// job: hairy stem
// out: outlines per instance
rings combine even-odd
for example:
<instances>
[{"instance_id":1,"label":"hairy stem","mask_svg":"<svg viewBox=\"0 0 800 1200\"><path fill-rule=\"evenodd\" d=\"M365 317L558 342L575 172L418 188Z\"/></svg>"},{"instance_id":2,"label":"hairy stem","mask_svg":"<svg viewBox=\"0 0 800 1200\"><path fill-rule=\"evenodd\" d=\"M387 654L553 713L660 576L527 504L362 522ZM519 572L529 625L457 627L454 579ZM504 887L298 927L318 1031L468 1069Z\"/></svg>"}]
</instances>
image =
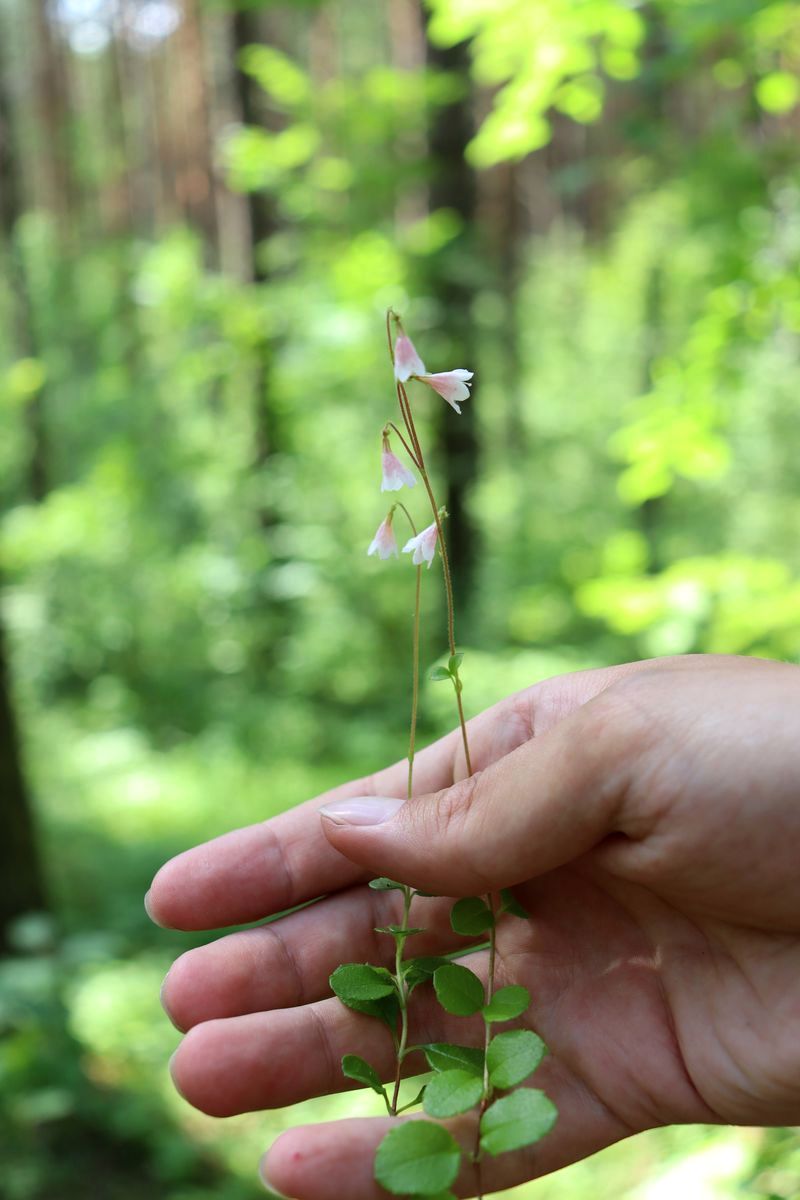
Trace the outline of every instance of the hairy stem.
<instances>
[{"instance_id":1,"label":"hairy stem","mask_svg":"<svg viewBox=\"0 0 800 1200\"><path fill-rule=\"evenodd\" d=\"M478 1187L478 1200L482 1200L483 1190L481 1171L480 1121L491 1101L493 1091L489 1076L488 1053L491 1040L491 1025L486 1021L484 1039L484 1057L483 1094L481 1099L473 1159L476 1169L476 1179ZM496 925L494 920L489 930L489 957L487 987L487 1004L491 1003L495 988L496 938ZM494 916L494 897L489 893L484 900Z\"/></svg>"},{"instance_id":2,"label":"hairy stem","mask_svg":"<svg viewBox=\"0 0 800 1200\"><path fill-rule=\"evenodd\" d=\"M403 968L403 955L407 933L396 936L395 963L395 976L398 988L400 1007L400 1030L396 1056L396 1066L394 1086L390 1109L390 1116L397 1116L401 1078L402 1064L405 1056L408 1038L408 991ZM404 885L403 890L404 905L401 925L404 930L408 930L410 909L413 893L411 888Z\"/></svg>"}]
</instances>

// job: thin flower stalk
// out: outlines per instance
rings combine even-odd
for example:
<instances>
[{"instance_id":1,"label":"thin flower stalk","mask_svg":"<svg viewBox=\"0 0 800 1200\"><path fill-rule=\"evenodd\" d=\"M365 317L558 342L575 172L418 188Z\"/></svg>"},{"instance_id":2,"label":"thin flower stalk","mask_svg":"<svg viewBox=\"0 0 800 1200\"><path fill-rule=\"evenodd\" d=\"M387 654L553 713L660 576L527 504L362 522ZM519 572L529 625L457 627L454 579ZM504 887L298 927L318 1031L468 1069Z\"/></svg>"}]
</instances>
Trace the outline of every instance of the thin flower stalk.
<instances>
[{"instance_id":1,"label":"thin flower stalk","mask_svg":"<svg viewBox=\"0 0 800 1200\"><path fill-rule=\"evenodd\" d=\"M403 909L399 932L395 939L395 981L397 988L400 1011L400 1028L396 1043L396 1060L394 1084L389 1109L390 1116L397 1116L403 1063L407 1053L408 1035L408 988L403 963L405 944L408 937L411 904L415 894L414 890L407 885L402 885ZM419 700L419 662L422 564L416 570L415 602L412 639L412 692L408 760L407 797L411 800L413 793L413 775ZM398 501L397 506L405 514L413 535L417 536L416 525L404 504Z\"/></svg>"}]
</instances>

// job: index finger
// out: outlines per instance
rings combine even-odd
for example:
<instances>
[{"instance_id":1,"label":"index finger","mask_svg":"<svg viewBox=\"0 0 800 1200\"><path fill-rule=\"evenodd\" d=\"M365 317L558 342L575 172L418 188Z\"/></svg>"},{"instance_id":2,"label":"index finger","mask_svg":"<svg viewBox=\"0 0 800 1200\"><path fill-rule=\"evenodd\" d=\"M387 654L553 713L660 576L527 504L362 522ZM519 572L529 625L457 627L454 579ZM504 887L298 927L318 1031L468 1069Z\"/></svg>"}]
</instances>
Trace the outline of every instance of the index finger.
<instances>
[{"instance_id":1,"label":"index finger","mask_svg":"<svg viewBox=\"0 0 800 1200\"><path fill-rule=\"evenodd\" d=\"M149 915L160 926L184 930L204 930L259 920L368 878L368 874L336 851L322 832L319 807L356 795L404 796L407 782L407 760L402 760L381 772L345 784L272 819L225 834L182 853L165 864L156 875L145 901ZM544 732L635 667L625 666L574 673L537 684L487 710L467 723L474 770L480 771L523 744L536 733ZM446 788L465 774L461 734L455 730L419 753L414 764L414 793L425 794Z\"/></svg>"}]
</instances>

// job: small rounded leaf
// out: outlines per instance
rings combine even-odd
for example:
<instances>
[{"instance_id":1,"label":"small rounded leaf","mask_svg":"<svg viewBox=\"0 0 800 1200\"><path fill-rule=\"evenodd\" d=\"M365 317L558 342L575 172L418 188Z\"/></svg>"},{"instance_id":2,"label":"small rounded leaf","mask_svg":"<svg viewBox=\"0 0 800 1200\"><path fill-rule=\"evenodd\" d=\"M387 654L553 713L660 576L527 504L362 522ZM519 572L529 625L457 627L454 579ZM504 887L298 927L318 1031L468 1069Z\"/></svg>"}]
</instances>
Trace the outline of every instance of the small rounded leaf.
<instances>
[{"instance_id":1,"label":"small rounded leaf","mask_svg":"<svg viewBox=\"0 0 800 1200\"><path fill-rule=\"evenodd\" d=\"M453 963L449 963L437 969L434 975L434 986L440 1005L449 1013L462 1016L471 1016L483 1007L485 997L483 984L473 972L466 968Z\"/></svg>"},{"instance_id":2,"label":"small rounded leaf","mask_svg":"<svg viewBox=\"0 0 800 1200\"><path fill-rule=\"evenodd\" d=\"M452 1117L468 1111L480 1102L483 1092L483 1080L469 1071L456 1069L445 1071L435 1076L426 1086L423 1105L425 1111L428 1115L438 1118Z\"/></svg>"},{"instance_id":3,"label":"small rounded leaf","mask_svg":"<svg viewBox=\"0 0 800 1200\"><path fill-rule=\"evenodd\" d=\"M464 936L477 936L493 927L495 923L493 913L483 899L476 897L459 899L453 906L450 916L451 925L454 931Z\"/></svg>"},{"instance_id":4,"label":"small rounded leaf","mask_svg":"<svg viewBox=\"0 0 800 1200\"><path fill-rule=\"evenodd\" d=\"M459 1145L448 1131L441 1126L422 1120L411 1120L392 1129L379 1144L375 1160L375 1178L386 1190L395 1195L430 1196L447 1190L458 1175L461 1153Z\"/></svg>"},{"instance_id":5,"label":"small rounded leaf","mask_svg":"<svg viewBox=\"0 0 800 1200\"><path fill-rule=\"evenodd\" d=\"M531 996L527 989L521 986L513 985L498 990L487 1005L483 1009L483 1017L488 1022L501 1022L511 1020L523 1014L531 1003Z\"/></svg>"},{"instance_id":6,"label":"small rounded leaf","mask_svg":"<svg viewBox=\"0 0 800 1200\"><path fill-rule=\"evenodd\" d=\"M330 977L330 985L334 993L347 1004L352 1000L360 1001L377 1000L393 993L394 985L390 973L383 968L377 968L369 964L350 963L339 966Z\"/></svg>"},{"instance_id":7,"label":"small rounded leaf","mask_svg":"<svg viewBox=\"0 0 800 1200\"><path fill-rule=\"evenodd\" d=\"M396 882L386 877L379 877L369 881L368 885L371 889L380 891L395 890L403 890L404 885Z\"/></svg>"},{"instance_id":8,"label":"small rounded leaf","mask_svg":"<svg viewBox=\"0 0 800 1200\"><path fill-rule=\"evenodd\" d=\"M500 909L501 913L508 913L523 919L530 919L530 915L509 889L501 889L501 904Z\"/></svg>"},{"instance_id":9,"label":"small rounded leaf","mask_svg":"<svg viewBox=\"0 0 800 1200\"><path fill-rule=\"evenodd\" d=\"M385 1094L385 1089L375 1069L364 1059L354 1054L347 1054L342 1059L342 1073L347 1077L365 1085L381 1095Z\"/></svg>"},{"instance_id":10,"label":"small rounded leaf","mask_svg":"<svg viewBox=\"0 0 800 1200\"><path fill-rule=\"evenodd\" d=\"M434 682L447 680L451 678L450 670L442 666L436 666L429 671L429 679Z\"/></svg>"},{"instance_id":11,"label":"small rounded leaf","mask_svg":"<svg viewBox=\"0 0 800 1200\"><path fill-rule=\"evenodd\" d=\"M484 1067L484 1053L481 1049L444 1043L433 1043L423 1047L426 1059L431 1069L440 1072L456 1069L469 1072L482 1078Z\"/></svg>"},{"instance_id":12,"label":"small rounded leaf","mask_svg":"<svg viewBox=\"0 0 800 1200\"><path fill-rule=\"evenodd\" d=\"M525 1030L515 1030L498 1034L491 1040L487 1055L490 1082L495 1087L502 1089L512 1088L524 1081L538 1066L546 1053L545 1043L535 1033Z\"/></svg>"},{"instance_id":13,"label":"small rounded leaf","mask_svg":"<svg viewBox=\"0 0 800 1200\"><path fill-rule=\"evenodd\" d=\"M522 1088L496 1101L486 1110L480 1122L481 1148L493 1156L518 1149L538 1142L553 1126L557 1117L557 1110L551 1100L540 1090Z\"/></svg>"}]
</instances>

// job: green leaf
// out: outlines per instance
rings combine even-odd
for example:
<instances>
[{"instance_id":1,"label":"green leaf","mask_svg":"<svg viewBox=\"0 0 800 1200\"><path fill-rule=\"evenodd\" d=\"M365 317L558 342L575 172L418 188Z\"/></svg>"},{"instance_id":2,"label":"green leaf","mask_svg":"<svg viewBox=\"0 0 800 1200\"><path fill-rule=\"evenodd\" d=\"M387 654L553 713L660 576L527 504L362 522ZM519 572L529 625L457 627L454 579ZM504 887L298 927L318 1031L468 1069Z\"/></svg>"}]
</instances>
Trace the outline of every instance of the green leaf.
<instances>
[{"instance_id":1,"label":"green leaf","mask_svg":"<svg viewBox=\"0 0 800 1200\"><path fill-rule=\"evenodd\" d=\"M448 671L451 676L455 674L463 661L463 652L455 652L457 654L451 655L448 661Z\"/></svg>"},{"instance_id":2,"label":"green leaf","mask_svg":"<svg viewBox=\"0 0 800 1200\"><path fill-rule=\"evenodd\" d=\"M394 937L403 936L409 936L422 933L428 931L424 928L410 927L406 928L399 925L392 924L384 927L374 927L375 932L386 934Z\"/></svg>"},{"instance_id":3,"label":"green leaf","mask_svg":"<svg viewBox=\"0 0 800 1200\"><path fill-rule=\"evenodd\" d=\"M350 1009L375 1018L381 1021L391 1030L395 1030L400 1010L396 993L376 1000L363 1000L338 998Z\"/></svg>"},{"instance_id":4,"label":"green leaf","mask_svg":"<svg viewBox=\"0 0 800 1200\"><path fill-rule=\"evenodd\" d=\"M491 1040L487 1054L490 1082L495 1087L503 1089L514 1087L522 1082L537 1068L546 1052L545 1044L535 1033L525 1030L516 1030L498 1034Z\"/></svg>"},{"instance_id":5,"label":"green leaf","mask_svg":"<svg viewBox=\"0 0 800 1200\"><path fill-rule=\"evenodd\" d=\"M424 1096L427 1084L424 1084L415 1097L401 1107L397 1109L397 1115L408 1110L409 1109L420 1103Z\"/></svg>"},{"instance_id":6,"label":"green leaf","mask_svg":"<svg viewBox=\"0 0 800 1200\"><path fill-rule=\"evenodd\" d=\"M405 980L410 991L417 986L432 979L435 972L440 966L448 964L449 960L441 957L421 957L406 961L405 968Z\"/></svg>"},{"instance_id":7,"label":"green leaf","mask_svg":"<svg viewBox=\"0 0 800 1200\"><path fill-rule=\"evenodd\" d=\"M346 1054L342 1059L342 1071L345 1076L363 1084L381 1095L385 1095L385 1089L377 1073L371 1065L362 1058L353 1054Z\"/></svg>"},{"instance_id":8,"label":"green leaf","mask_svg":"<svg viewBox=\"0 0 800 1200\"><path fill-rule=\"evenodd\" d=\"M423 1047L426 1059L431 1069L440 1072L455 1069L466 1071L482 1077L484 1065L484 1053L480 1048L466 1047L445 1043L432 1043Z\"/></svg>"},{"instance_id":9,"label":"green leaf","mask_svg":"<svg viewBox=\"0 0 800 1200\"><path fill-rule=\"evenodd\" d=\"M463 1070L456 1069L445 1071L436 1075L426 1086L423 1108L428 1115L438 1118L450 1117L468 1111L480 1102L483 1092L483 1080L471 1072Z\"/></svg>"},{"instance_id":10,"label":"green leaf","mask_svg":"<svg viewBox=\"0 0 800 1200\"><path fill-rule=\"evenodd\" d=\"M538 1142L553 1126L557 1117L557 1110L551 1100L540 1090L523 1088L494 1102L485 1112L480 1123L481 1149L492 1155L496 1155L521 1148Z\"/></svg>"},{"instance_id":11,"label":"green leaf","mask_svg":"<svg viewBox=\"0 0 800 1200\"><path fill-rule=\"evenodd\" d=\"M530 919L530 915L515 897L509 889L501 889L501 902L500 911L503 913L508 913L523 919Z\"/></svg>"},{"instance_id":12,"label":"green leaf","mask_svg":"<svg viewBox=\"0 0 800 1200\"><path fill-rule=\"evenodd\" d=\"M443 666L436 666L429 671L429 679L432 681L443 681L451 678L451 675L448 669Z\"/></svg>"},{"instance_id":13,"label":"green leaf","mask_svg":"<svg viewBox=\"0 0 800 1200\"><path fill-rule=\"evenodd\" d=\"M466 968L453 963L449 963L437 969L434 975L434 985L439 1002L446 1011L454 1015L469 1016L479 1011L483 1005L485 997L483 984L473 972Z\"/></svg>"},{"instance_id":14,"label":"green leaf","mask_svg":"<svg viewBox=\"0 0 800 1200\"><path fill-rule=\"evenodd\" d=\"M488 1022L501 1022L513 1019L525 1012L531 1002L531 996L527 989L521 986L513 985L499 989L494 995L490 1003L483 1008L483 1017Z\"/></svg>"},{"instance_id":15,"label":"green leaf","mask_svg":"<svg viewBox=\"0 0 800 1200\"><path fill-rule=\"evenodd\" d=\"M450 1133L441 1126L422 1120L411 1120L392 1129L379 1144L375 1160L375 1179L394 1195L429 1196L447 1190L458 1174L461 1155L460 1147Z\"/></svg>"},{"instance_id":16,"label":"green leaf","mask_svg":"<svg viewBox=\"0 0 800 1200\"><path fill-rule=\"evenodd\" d=\"M403 890L404 885L396 882L386 877L379 877L369 881L368 885L371 889L380 891L399 890Z\"/></svg>"},{"instance_id":17,"label":"green leaf","mask_svg":"<svg viewBox=\"0 0 800 1200\"><path fill-rule=\"evenodd\" d=\"M377 968L369 964L352 963L339 966L330 977L330 985L333 991L344 1003L348 1004L352 1001L366 1001L377 1000L392 994L394 990L394 984L388 971L384 968Z\"/></svg>"},{"instance_id":18,"label":"green leaf","mask_svg":"<svg viewBox=\"0 0 800 1200\"><path fill-rule=\"evenodd\" d=\"M455 932L465 936L476 936L493 927L495 923L491 910L483 900L478 897L459 899L452 908L450 916L451 926Z\"/></svg>"}]
</instances>

